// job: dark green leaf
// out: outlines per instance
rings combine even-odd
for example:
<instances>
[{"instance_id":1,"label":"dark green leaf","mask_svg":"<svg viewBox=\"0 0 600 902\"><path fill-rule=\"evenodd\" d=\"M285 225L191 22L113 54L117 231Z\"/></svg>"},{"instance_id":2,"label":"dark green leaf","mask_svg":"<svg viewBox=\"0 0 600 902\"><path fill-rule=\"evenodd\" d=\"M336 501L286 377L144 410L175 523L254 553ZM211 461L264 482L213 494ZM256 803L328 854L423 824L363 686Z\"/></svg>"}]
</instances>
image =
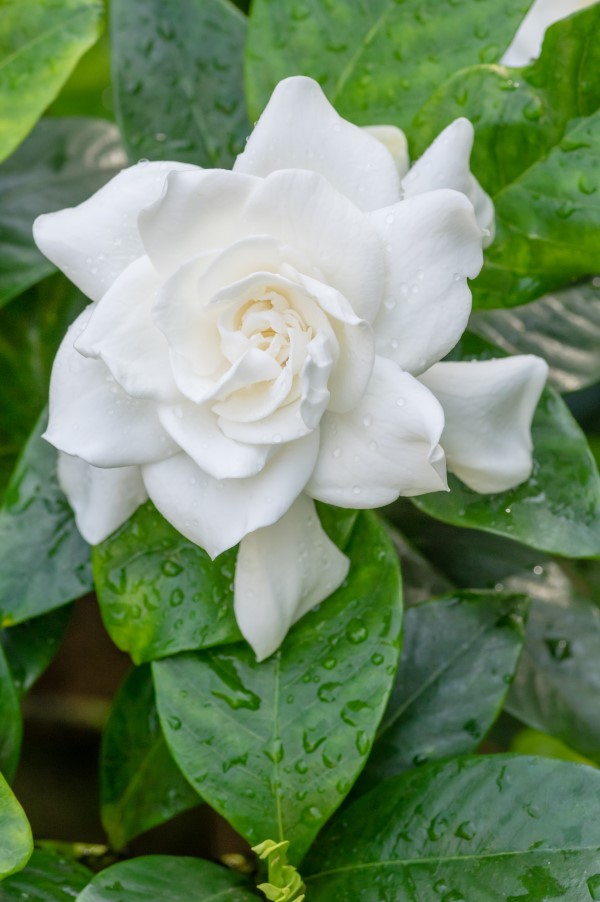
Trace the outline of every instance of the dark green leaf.
<instances>
[{"instance_id":1,"label":"dark green leaf","mask_svg":"<svg viewBox=\"0 0 600 902\"><path fill-rule=\"evenodd\" d=\"M53 265L37 250L32 237L32 223L38 215L78 204L96 191L127 163L116 127L108 122L92 119L43 119L31 135L13 156L0 167L0 306L54 271Z\"/></svg>"},{"instance_id":2,"label":"dark green leaf","mask_svg":"<svg viewBox=\"0 0 600 902\"><path fill-rule=\"evenodd\" d=\"M236 549L225 552L213 563L205 551L179 534L149 503L140 508L120 529L93 550L94 577L102 615L107 630L118 647L130 653L136 664L181 651L201 648L240 640L241 636L234 617L232 584L235 570Z\"/></svg>"},{"instance_id":3,"label":"dark green leaf","mask_svg":"<svg viewBox=\"0 0 600 902\"><path fill-rule=\"evenodd\" d=\"M310 902L354 902L358 898L363 902L431 900L484 900L488 902L542 902L555 899L589 902L600 897L600 823L597 812L600 789L600 773L588 767L549 759L498 755L462 759L430 765L385 782L336 818L305 863L303 873Z\"/></svg>"},{"instance_id":4,"label":"dark green leaf","mask_svg":"<svg viewBox=\"0 0 600 902\"><path fill-rule=\"evenodd\" d=\"M521 307L505 310L487 310L474 312L468 325L472 331L512 354L526 353L541 356L550 366L549 383L560 392L571 392L600 382L600 281L594 279L545 297Z\"/></svg>"},{"instance_id":5,"label":"dark green leaf","mask_svg":"<svg viewBox=\"0 0 600 902\"><path fill-rule=\"evenodd\" d=\"M356 523L358 511L350 509L343 509L317 501L316 505L319 518L323 528L331 540L337 544L339 548L344 549L349 541Z\"/></svg>"},{"instance_id":6,"label":"dark green leaf","mask_svg":"<svg viewBox=\"0 0 600 902\"><path fill-rule=\"evenodd\" d=\"M110 35L106 29L91 49L84 54L53 104L45 111L48 116L90 116L113 120L114 116L112 102L110 63Z\"/></svg>"},{"instance_id":7,"label":"dark green leaf","mask_svg":"<svg viewBox=\"0 0 600 902\"><path fill-rule=\"evenodd\" d=\"M13 776L18 762L22 736L22 721L19 697L13 679L6 657L0 644L0 769L9 779Z\"/></svg>"},{"instance_id":8,"label":"dark green leaf","mask_svg":"<svg viewBox=\"0 0 600 902\"><path fill-rule=\"evenodd\" d=\"M145 665L130 672L117 696L104 732L100 764L102 820L112 846L118 849L140 833L166 821L182 811L201 803L201 799L184 778L173 761L163 736L157 714L151 672Z\"/></svg>"},{"instance_id":9,"label":"dark green leaf","mask_svg":"<svg viewBox=\"0 0 600 902\"><path fill-rule=\"evenodd\" d=\"M46 422L45 412L40 418L22 455L7 489L3 506L0 510L0 627L10 626L47 612L83 595L93 587L88 547L78 533L71 509L58 485L56 477L56 451L40 437Z\"/></svg>"},{"instance_id":10,"label":"dark green leaf","mask_svg":"<svg viewBox=\"0 0 600 902\"><path fill-rule=\"evenodd\" d=\"M209 862L193 858L161 856L147 856L119 863L110 867L96 875L91 882L78 897L78 902L145 902L152 899L168 902L182 902L186 900L236 902L256 902L257 897L250 887L248 878Z\"/></svg>"},{"instance_id":11,"label":"dark green leaf","mask_svg":"<svg viewBox=\"0 0 600 902\"><path fill-rule=\"evenodd\" d=\"M0 22L0 161L8 156L28 133L44 110L56 96L80 57L98 38L102 4L97 0L4 0Z\"/></svg>"},{"instance_id":12,"label":"dark green leaf","mask_svg":"<svg viewBox=\"0 0 600 902\"><path fill-rule=\"evenodd\" d=\"M440 596L449 592L452 588L451 584L413 545L407 538L389 524L385 524L399 558L401 569L404 605L408 607L427 601L433 597ZM416 510L410 505L411 512ZM430 519L426 518L429 524Z\"/></svg>"},{"instance_id":13,"label":"dark green leaf","mask_svg":"<svg viewBox=\"0 0 600 902\"><path fill-rule=\"evenodd\" d=\"M408 609L405 614L403 653L388 707L379 728L374 748L356 788L360 793L370 789L383 779L425 762L475 751L499 713L514 676L525 634L524 623L528 603L523 596L462 592Z\"/></svg>"},{"instance_id":14,"label":"dark green leaf","mask_svg":"<svg viewBox=\"0 0 600 902\"><path fill-rule=\"evenodd\" d=\"M257 118L278 81L286 76L304 74L317 79L340 114L362 125L387 123L406 127L434 89L458 68L472 64L498 62L510 41L532 0L497 0L492 4L470 0L424 3L420 0L372 0L355 3L315 0L253 0L246 56L246 87L251 118Z\"/></svg>"},{"instance_id":15,"label":"dark green leaf","mask_svg":"<svg viewBox=\"0 0 600 902\"><path fill-rule=\"evenodd\" d=\"M396 557L383 528L372 514L361 513L346 552L352 561L349 576L340 589L293 628L279 652L258 665L250 648L244 645L174 657L153 664L159 712L168 743L179 766L203 797L253 844L267 838L291 840L291 857L297 862L327 819L343 800L364 763L390 690L398 661L401 617L399 576Z\"/></svg>"},{"instance_id":16,"label":"dark green leaf","mask_svg":"<svg viewBox=\"0 0 600 902\"><path fill-rule=\"evenodd\" d=\"M0 630L0 645L3 649L9 665L17 692L21 695L28 691L45 670L55 655L62 641L71 613L70 606L64 606L49 613L24 622L16 626Z\"/></svg>"},{"instance_id":17,"label":"dark green leaf","mask_svg":"<svg viewBox=\"0 0 600 902\"><path fill-rule=\"evenodd\" d=\"M478 66L460 71L439 88L417 119L417 152L422 151L441 128L458 116L465 116L475 122L476 139L472 162L473 170L494 200L498 234L487 252L485 267L473 286L474 304L481 307L502 307L523 304L576 279L598 273L598 231L600 227L600 159L597 149L600 138L600 8L598 4L554 25L548 32L541 56L532 66L519 70L496 66Z\"/></svg>"},{"instance_id":18,"label":"dark green leaf","mask_svg":"<svg viewBox=\"0 0 600 902\"><path fill-rule=\"evenodd\" d=\"M30 827L24 812L1 773L0 776L0 880L24 867L31 855L33 848L33 841Z\"/></svg>"},{"instance_id":19,"label":"dark green leaf","mask_svg":"<svg viewBox=\"0 0 600 902\"><path fill-rule=\"evenodd\" d=\"M54 852L36 849L33 853L25 869L3 881L0 893L3 902L71 902L88 883L92 875L88 869L69 858Z\"/></svg>"},{"instance_id":20,"label":"dark green leaf","mask_svg":"<svg viewBox=\"0 0 600 902\"><path fill-rule=\"evenodd\" d=\"M113 0L111 7L113 70L115 85L115 110L132 162L142 158L184 161L210 167L228 167L243 147L244 139L250 130L243 97L242 52L246 31L246 17L228 0Z\"/></svg>"},{"instance_id":21,"label":"dark green leaf","mask_svg":"<svg viewBox=\"0 0 600 902\"><path fill-rule=\"evenodd\" d=\"M559 396L551 389L544 390L534 418L532 432L534 446L532 475L528 480L508 492L495 494L480 494L468 488L454 476L449 477L450 492L436 492L414 499L414 503L423 511L446 522L461 526L484 530L509 537L541 550L572 557L590 557L600 554L600 480L597 467L584 435ZM477 337L466 334L453 353L453 359L482 359L504 355Z\"/></svg>"}]
</instances>

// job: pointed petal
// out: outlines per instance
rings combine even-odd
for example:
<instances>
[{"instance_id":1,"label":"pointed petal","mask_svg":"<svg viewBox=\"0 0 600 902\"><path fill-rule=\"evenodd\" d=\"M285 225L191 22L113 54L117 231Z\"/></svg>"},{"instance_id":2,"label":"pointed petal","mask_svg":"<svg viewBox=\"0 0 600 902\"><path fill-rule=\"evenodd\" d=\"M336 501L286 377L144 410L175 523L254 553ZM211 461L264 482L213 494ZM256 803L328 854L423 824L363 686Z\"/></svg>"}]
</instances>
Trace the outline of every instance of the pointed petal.
<instances>
[{"instance_id":1,"label":"pointed petal","mask_svg":"<svg viewBox=\"0 0 600 902\"><path fill-rule=\"evenodd\" d=\"M112 284L121 272L144 253L137 226L137 219L139 211L160 197L169 171L197 168L173 162L139 163L122 171L85 202L75 207L38 217L34 224L34 238L41 252L59 268L92 300L98 300Z\"/></svg>"},{"instance_id":2,"label":"pointed petal","mask_svg":"<svg viewBox=\"0 0 600 902\"><path fill-rule=\"evenodd\" d=\"M471 488L480 493L500 492L512 488L528 478L532 468L531 421L547 376L548 366L542 359L531 354L484 361L439 363L420 376L420 381L429 388L442 404L446 420L441 442L445 452L449 469Z\"/></svg>"},{"instance_id":3,"label":"pointed petal","mask_svg":"<svg viewBox=\"0 0 600 902\"><path fill-rule=\"evenodd\" d=\"M81 459L59 452L58 459L58 474L59 484L65 493L74 512L78 530L86 541L92 545L101 542L130 517L139 506L148 499L138 467L98 468L91 466Z\"/></svg>"},{"instance_id":4,"label":"pointed petal","mask_svg":"<svg viewBox=\"0 0 600 902\"><path fill-rule=\"evenodd\" d=\"M349 567L349 560L331 541L321 527L313 502L302 493L285 515L273 525L258 530L244 537L241 542L236 565L234 600L236 618L242 634L255 651L258 661L263 660L277 650L292 624L336 590L346 577Z\"/></svg>"},{"instance_id":5,"label":"pointed petal","mask_svg":"<svg viewBox=\"0 0 600 902\"><path fill-rule=\"evenodd\" d=\"M298 76L279 81L243 152L234 163L234 171L265 177L278 169L305 169L319 173L361 209L374 209L394 203L400 198L400 181L394 160L384 145L363 130L341 118L330 104L317 82L309 78Z\"/></svg>"},{"instance_id":6,"label":"pointed petal","mask_svg":"<svg viewBox=\"0 0 600 902\"><path fill-rule=\"evenodd\" d=\"M442 408L433 395L390 360L376 358L372 378L364 398L354 411L342 415L327 413L321 421L321 445L317 462L306 491L311 497L343 507L364 508L378 507L391 502L401 495L413 495L446 489L444 458L439 443L444 423Z\"/></svg>"}]
</instances>

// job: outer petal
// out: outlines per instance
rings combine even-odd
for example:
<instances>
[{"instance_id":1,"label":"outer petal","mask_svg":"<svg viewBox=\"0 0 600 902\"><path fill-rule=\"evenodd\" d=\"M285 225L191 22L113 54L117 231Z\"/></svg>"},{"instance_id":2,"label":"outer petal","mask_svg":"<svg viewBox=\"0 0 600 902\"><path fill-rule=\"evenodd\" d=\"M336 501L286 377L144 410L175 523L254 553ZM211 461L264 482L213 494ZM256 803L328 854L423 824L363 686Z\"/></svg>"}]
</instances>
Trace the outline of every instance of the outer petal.
<instances>
[{"instance_id":1,"label":"outer petal","mask_svg":"<svg viewBox=\"0 0 600 902\"><path fill-rule=\"evenodd\" d=\"M58 461L58 480L74 511L78 529L85 540L91 544L96 544L102 541L130 517L133 513L147 498L139 467L126 467L106 469L93 467L82 460L59 452Z\"/></svg>"},{"instance_id":2,"label":"outer petal","mask_svg":"<svg viewBox=\"0 0 600 902\"><path fill-rule=\"evenodd\" d=\"M38 217L34 224L34 238L41 252L59 268L92 300L98 300L127 266L144 253L137 226L137 217L140 210L155 201L161 194L168 173L173 170L197 169L193 166L170 162L139 163L122 171L85 202L75 207Z\"/></svg>"},{"instance_id":3,"label":"outer petal","mask_svg":"<svg viewBox=\"0 0 600 902\"><path fill-rule=\"evenodd\" d=\"M321 422L321 445L317 462L305 492L314 498L343 507L370 508L390 503L400 495L414 495L446 489L444 458L439 442L444 424L442 408L433 395L391 361L376 357L372 378L364 398L353 412L341 415L326 413Z\"/></svg>"},{"instance_id":4,"label":"outer petal","mask_svg":"<svg viewBox=\"0 0 600 902\"><path fill-rule=\"evenodd\" d=\"M592 5L597 0L536 0L529 10L501 61L502 64L513 67L524 66L539 55L546 29L555 22L577 11Z\"/></svg>"},{"instance_id":5,"label":"outer petal","mask_svg":"<svg viewBox=\"0 0 600 902\"><path fill-rule=\"evenodd\" d=\"M401 178L408 172L410 163L407 139L403 131L396 126L388 125L376 125L365 127L363 130L378 140L385 146L392 156L396 165L398 171Z\"/></svg>"},{"instance_id":6,"label":"outer petal","mask_svg":"<svg viewBox=\"0 0 600 902\"><path fill-rule=\"evenodd\" d=\"M49 425L44 437L59 450L78 457L97 467L124 467L163 459L178 450L159 422L155 403L129 397L116 382L102 361L84 357L73 347L95 308L91 304L70 327L60 346L53 365L50 389L50 414Z\"/></svg>"},{"instance_id":7,"label":"outer petal","mask_svg":"<svg viewBox=\"0 0 600 902\"><path fill-rule=\"evenodd\" d=\"M336 590L346 577L349 567L349 560L326 535L320 524L313 501L301 494L288 512L275 524L249 534L241 540L236 567L234 601L236 618L242 634L252 647L259 661L264 660L278 648L292 624Z\"/></svg>"},{"instance_id":8,"label":"outer petal","mask_svg":"<svg viewBox=\"0 0 600 902\"><path fill-rule=\"evenodd\" d=\"M470 157L474 136L474 131L471 122L465 118L459 118L445 128L409 171L403 180L404 197L409 198L426 192L444 188L448 188L459 191L467 196L473 205L478 223L485 232L482 246L487 247L493 240L495 227L494 222L494 207L492 202L470 171Z\"/></svg>"},{"instance_id":9,"label":"outer petal","mask_svg":"<svg viewBox=\"0 0 600 902\"><path fill-rule=\"evenodd\" d=\"M533 415L547 376L548 367L543 359L530 355L482 361L440 363L421 375L420 380L441 402L446 419L442 442L449 469L471 488L480 493L500 492L514 487L529 477L532 467L532 445L530 429Z\"/></svg>"},{"instance_id":10,"label":"outer petal","mask_svg":"<svg viewBox=\"0 0 600 902\"><path fill-rule=\"evenodd\" d=\"M391 359L413 374L423 371L442 358L456 343L465 329L471 309L471 295L466 279L476 276L482 265L481 233L474 216L472 205L462 193L442 189L414 197L386 210L371 215L385 242L388 265L388 277L383 304L373 325L379 354Z\"/></svg>"},{"instance_id":11,"label":"outer petal","mask_svg":"<svg viewBox=\"0 0 600 902\"><path fill-rule=\"evenodd\" d=\"M318 431L285 446L271 458L260 473L253 477L217 481L202 471L185 453L143 468L144 483L150 497L164 517L187 538L201 546L214 558L223 551L233 546L249 533L278 521L299 495L312 471L318 450Z\"/></svg>"},{"instance_id":12,"label":"outer petal","mask_svg":"<svg viewBox=\"0 0 600 902\"><path fill-rule=\"evenodd\" d=\"M309 78L299 76L283 80L276 87L242 154L236 160L233 170L263 177L279 169L306 169L320 173L333 185L362 209L371 210L394 203L400 199L400 182L394 159L383 144L361 129L341 118L330 104L317 83Z\"/></svg>"}]
</instances>

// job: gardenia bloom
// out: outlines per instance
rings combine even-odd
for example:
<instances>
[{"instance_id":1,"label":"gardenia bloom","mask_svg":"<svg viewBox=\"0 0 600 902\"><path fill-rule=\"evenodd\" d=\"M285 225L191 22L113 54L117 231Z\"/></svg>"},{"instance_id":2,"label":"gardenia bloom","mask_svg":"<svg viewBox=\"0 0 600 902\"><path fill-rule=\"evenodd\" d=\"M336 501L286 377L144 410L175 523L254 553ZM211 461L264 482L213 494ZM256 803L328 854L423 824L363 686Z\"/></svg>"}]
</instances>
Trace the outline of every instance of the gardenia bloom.
<instances>
[{"instance_id":1,"label":"gardenia bloom","mask_svg":"<svg viewBox=\"0 0 600 902\"><path fill-rule=\"evenodd\" d=\"M142 163L125 170L81 206L40 217L34 226L37 245L93 301L71 327L59 350L52 373L48 440L59 449L59 479L74 509L81 534L92 544L105 539L148 497L169 522L213 557L240 542L233 597L239 627L261 660L276 650L291 624L336 589L347 575L348 561L321 530L313 499L348 508L376 508L399 497L447 489L446 466L478 492L502 491L527 478L531 468L530 421L546 375L546 364L532 356L473 363L437 363L458 342L472 307L467 280L478 274L493 225L493 205L468 170L473 127L462 119L448 127L409 172L403 133L389 127L365 131L338 117L314 80L298 77L280 83L232 171L208 170L178 163Z\"/></svg>"}]
</instances>

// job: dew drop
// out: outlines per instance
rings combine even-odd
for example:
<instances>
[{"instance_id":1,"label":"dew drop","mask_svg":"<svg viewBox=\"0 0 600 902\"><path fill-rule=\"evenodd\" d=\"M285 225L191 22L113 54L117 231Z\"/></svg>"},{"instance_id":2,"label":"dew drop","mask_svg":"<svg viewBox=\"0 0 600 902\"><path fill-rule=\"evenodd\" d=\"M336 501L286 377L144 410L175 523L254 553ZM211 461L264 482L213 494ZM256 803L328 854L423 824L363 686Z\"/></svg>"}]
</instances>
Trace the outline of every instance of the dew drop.
<instances>
[{"instance_id":1,"label":"dew drop","mask_svg":"<svg viewBox=\"0 0 600 902\"><path fill-rule=\"evenodd\" d=\"M590 897L595 902L599 902L600 898L600 874L596 874L587 879L587 886Z\"/></svg>"},{"instance_id":2,"label":"dew drop","mask_svg":"<svg viewBox=\"0 0 600 902\"><path fill-rule=\"evenodd\" d=\"M342 453L342 449L340 447L336 447L332 452L332 456L336 459L340 457Z\"/></svg>"},{"instance_id":3,"label":"dew drop","mask_svg":"<svg viewBox=\"0 0 600 902\"><path fill-rule=\"evenodd\" d=\"M169 716L167 720L169 727L174 730L179 730L181 727L181 721L179 717L173 716Z\"/></svg>"}]
</instances>

